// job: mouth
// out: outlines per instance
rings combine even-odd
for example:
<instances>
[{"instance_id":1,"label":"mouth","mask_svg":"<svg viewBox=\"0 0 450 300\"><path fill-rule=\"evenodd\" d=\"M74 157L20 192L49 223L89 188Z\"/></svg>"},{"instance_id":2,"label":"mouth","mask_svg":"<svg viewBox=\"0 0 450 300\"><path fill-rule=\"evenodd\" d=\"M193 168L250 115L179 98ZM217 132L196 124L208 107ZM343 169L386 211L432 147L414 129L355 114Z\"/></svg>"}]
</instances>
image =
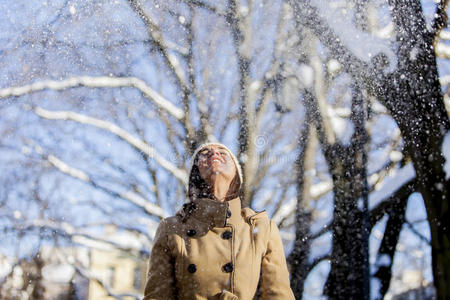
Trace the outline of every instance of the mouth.
<instances>
[{"instance_id":1,"label":"mouth","mask_svg":"<svg viewBox=\"0 0 450 300\"><path fill-rule=\"evenodd\" d=\"M213 159L210 163L209 165L211 166L223 164L222 163L219 159Z\"/></svg>"}]
</instances>

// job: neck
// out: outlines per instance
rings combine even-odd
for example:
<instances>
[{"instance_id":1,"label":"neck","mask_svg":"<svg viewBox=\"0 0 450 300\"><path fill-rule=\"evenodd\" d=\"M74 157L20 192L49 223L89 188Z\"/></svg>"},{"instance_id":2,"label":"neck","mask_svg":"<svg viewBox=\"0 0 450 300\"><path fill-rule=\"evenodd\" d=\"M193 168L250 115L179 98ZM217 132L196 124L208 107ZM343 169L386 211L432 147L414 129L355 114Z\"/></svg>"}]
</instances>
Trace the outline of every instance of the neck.
<instances>
[{"instance_id":1,"label":"neck","mask_svg":"<svg viewBox=\"0 0 450 300\"><path fill-rule=\"evenodd\" d=\"M230 181L228 181L223 178L217 177L211 184L211 193L214 197L215 200L220 202L224 202L228 192L230 185Z\"/></svg>"}]
</instances>

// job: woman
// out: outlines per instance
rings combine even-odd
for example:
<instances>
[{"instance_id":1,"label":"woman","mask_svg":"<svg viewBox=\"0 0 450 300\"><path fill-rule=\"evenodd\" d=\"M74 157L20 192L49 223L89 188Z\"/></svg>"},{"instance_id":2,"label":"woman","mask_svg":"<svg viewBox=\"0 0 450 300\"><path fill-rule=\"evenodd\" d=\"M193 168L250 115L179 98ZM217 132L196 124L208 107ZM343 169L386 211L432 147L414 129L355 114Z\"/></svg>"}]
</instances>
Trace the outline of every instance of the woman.
<instances>
[{"instance_id":1,"label":"woman","mask_svg":"<svg viewBox=\"0 0 450 300\"><path fill-rule=\"evenodd\" d=\"M294 299L289 283L289 277L282 244L278 229L275 223L268 218L265 212L256 213L249 208L241 208L241 201L239 195L242 182L242 171L237 159L225 145L217 143L208 143L199 147L194 153L189 174L188 196L190 201L175 216L162 220L158 228L150 258L144 300L155 299L161 300L174 299L237 299L244 300L253 298L260 283L262 299Z\"/></svg>"}]
</instances>

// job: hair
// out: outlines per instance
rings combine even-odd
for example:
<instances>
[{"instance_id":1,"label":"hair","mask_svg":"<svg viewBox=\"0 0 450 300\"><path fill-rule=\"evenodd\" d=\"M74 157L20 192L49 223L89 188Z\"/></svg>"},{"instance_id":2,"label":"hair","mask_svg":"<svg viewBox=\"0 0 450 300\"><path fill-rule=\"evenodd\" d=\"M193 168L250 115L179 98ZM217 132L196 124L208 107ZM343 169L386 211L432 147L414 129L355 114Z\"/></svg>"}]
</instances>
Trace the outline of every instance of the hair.
<instances>
[{"instance_id":1,"label":"hair","mask_svg":"<svg viewBox=\"0 0 450 300\"><path fill-rule=\"evenodd\" d=\"M208 198L213 199L214 197L212 193L211 188L201 176L197 165L198 161L198 152L194 159L190 175L188 189L188 196L191 202L198 198ZM241 184L240 179L236 165L236 173L232 181L231 181L229 189L225 198L225 202L226 201L233 199L239 196L241 192Z\"/></svg>"}]
</instances>

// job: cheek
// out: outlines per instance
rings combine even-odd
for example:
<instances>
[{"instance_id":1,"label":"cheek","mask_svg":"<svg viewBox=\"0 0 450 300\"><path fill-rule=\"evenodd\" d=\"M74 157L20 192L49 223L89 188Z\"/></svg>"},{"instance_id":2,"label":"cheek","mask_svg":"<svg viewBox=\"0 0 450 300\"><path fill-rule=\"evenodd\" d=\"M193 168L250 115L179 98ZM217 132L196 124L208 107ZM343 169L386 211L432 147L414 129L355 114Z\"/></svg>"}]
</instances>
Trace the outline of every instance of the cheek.
<instances>
[{"instance_id":1,"label":"cheek","mask_svg":"<svg viewBox=\"0 0 450 300\"><path fill-rule=\"evenodd\" d=\"M199 171L201 174L205 174L205 173L207 169L205 165L203 164L199 164L198 167Z\"/></svg>"},{"instance_id":2,"label":"cheek","mask_svg":"<svg viewBox=\"0 0 450 300\"><path fill-rule=\"evenodd\" d=\"M226 169L227 174L232 175L236 172L236 169L233 162L231 161L229 162L228 162L225 169Z\"/></svg>"},{"instance_id":3,"label":"cheek","mask_svg":"<svg viewBox=\"0 0 450 300\"><path fill-rule=\"evenodd\" d=\"M206 160L201 160L197 162L197 165L199 169L205 169L209 166L208 165Z\"/></svg>"}]
</instances>

